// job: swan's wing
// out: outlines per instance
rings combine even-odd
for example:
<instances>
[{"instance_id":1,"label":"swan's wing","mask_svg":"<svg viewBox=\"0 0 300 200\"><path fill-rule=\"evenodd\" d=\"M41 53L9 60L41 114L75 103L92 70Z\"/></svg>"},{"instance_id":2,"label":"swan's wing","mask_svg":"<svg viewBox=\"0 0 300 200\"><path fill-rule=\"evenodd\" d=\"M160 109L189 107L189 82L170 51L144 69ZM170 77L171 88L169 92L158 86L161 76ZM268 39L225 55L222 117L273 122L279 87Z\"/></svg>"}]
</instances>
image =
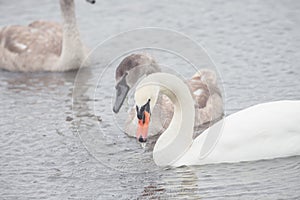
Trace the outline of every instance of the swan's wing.
<instances>
[{"instance_id":1,"label":"swan's wing","mask_svg":"<svg viewBox=\"0 0 300 200\"><path fill-rule=\"evenodd\" d=\"M16 25L12 26L8 26L1 29L0 34L0 67L8 70L15 71L21 70L22 71L34 71L46 62L47 62L49 58L57 58L61 54L62 40L62 28L59 28L58 24L50 22L37 21L32 23L28 26L20 26Z\"/></svg>"},{"instance_id":2,"label":"swan's wing","mask_svg":"<svg viewBox=\"0 0 300 200\"><path fill-rule=\"evenodd\" d=\"M199 80L202 82L204 82L208 84L209 85L216 85L217 83L217 78L216 74L213 70L207 69L202 69L198 71L193 75L192 80L194 79Z\"/></svg>"},{"instance_id":3,"label":"swan's wing","mask_svg":"<svg viewBox=\"0 0 300 200\"><path fill-rule=\"evenodd\" d=\"M195 104L196 108L203 108L205 107L207 102L210 95L209 89L208 88L206 84L204 83L199 79L193 79L189 81L188 80L188 85L192 94L193 97L195 101Z\"/></svg>"},{"instance_id":4,"label":"swan's wing","mask_svg":"<svg viewBox=\"0 0 300 200\"><path fill-rule=\"evenodd\" d=\"M61 24L60 23L47 21L37 20L39 21L35 21L29 24L28 26L34 28L46 31L53 32L61 32L62 30Z\"/></svg>"},{"instance_id":5,"label":"swan's wing","mask_svg":"<svg viewBox=\"0 0 300 200\"><path fill-rule=\"evenodd\" d=\"M215 122L223 116L223 102L221 93L219 88L217 84L217 80L215 72L211 70L207 69L202 69L197 72L192 78L192 79L188 81L188 85L195 101L196 116L195 123L195 130L197 131L203 128L204 125L210 125Z\"/></svg>"},{"instance_id":6,"label":"swan's wing","mask_svg":"<svg viewBox=\"0 0 300 200\"><path fill-rule=\"evenodd\" d=\"M61 24L56 22L39 21L35 21L30 24L29 25L30 28L40 30L39 36L44 38L40 38L44 40L39 44L43 44L44 48L46 48L45 51L55 54L59 56L61 54L62 48L62 41L63 33Z\"/></svg>"}]
</instances>

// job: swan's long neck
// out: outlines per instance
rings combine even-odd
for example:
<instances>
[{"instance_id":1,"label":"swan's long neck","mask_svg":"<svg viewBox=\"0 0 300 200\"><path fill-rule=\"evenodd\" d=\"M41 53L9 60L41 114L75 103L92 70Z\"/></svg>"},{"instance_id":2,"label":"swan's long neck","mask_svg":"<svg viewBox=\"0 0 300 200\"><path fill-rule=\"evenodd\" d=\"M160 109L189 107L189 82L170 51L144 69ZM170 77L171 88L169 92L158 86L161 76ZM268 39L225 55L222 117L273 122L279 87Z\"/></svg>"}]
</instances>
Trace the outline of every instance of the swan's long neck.
<instances>
[{"instance_id":1,"label":"swan's long neck","mask_svg":"<svg viewBox=\"0 0 300 200\"><path fill-rule=\"evenodd\" d=\"M160 87L160 91L169 97L174 104L174 114L171 122L169 126L165 131L159 138L154 148L153 155L154 160L157 165L162 166L166 166L171 165L183 155L190 147L192 143L193 139L193 130L195 113L194 102L189 89L187 85L180 79L174 75L169 74L165 73L154 73L143 79L140 85L148 84L159 85Z\"/></svg>"},{"instance_id":2,"label":"swan's long neck","mask_svg":"<svg viewBox=\"0 0 300 200\"><path fill-rule=\"evenodd\" d=\"M83 59L84 52L83 45L80 39L80 36L76 21L75 10L74 0L60 0L60 5L62 14L63 22L63 36L62 51L59 62L58 67L60 71L69 70L74 68L78 68L78 63L81 63Z\"/></svg>"}]
</instances>

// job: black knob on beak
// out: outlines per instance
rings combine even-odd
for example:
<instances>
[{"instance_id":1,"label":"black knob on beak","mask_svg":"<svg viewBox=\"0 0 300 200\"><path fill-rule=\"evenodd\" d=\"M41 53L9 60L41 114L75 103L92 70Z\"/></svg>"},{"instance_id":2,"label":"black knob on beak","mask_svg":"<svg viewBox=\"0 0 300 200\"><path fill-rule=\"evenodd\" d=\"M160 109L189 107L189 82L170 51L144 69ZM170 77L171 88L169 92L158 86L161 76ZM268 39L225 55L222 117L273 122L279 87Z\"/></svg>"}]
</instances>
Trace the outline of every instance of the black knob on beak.
<instances>
[{"instance_id":1,"label":"black knob on beak","mask_svg":"<svg viewBox=\"0 0 300 200\"><path fill-rule=\"evenodd\" d=\"M140 143L145 143L147 140L148 139L144 139L141 135L138 140Z\"/></svg>"}]
</instances>

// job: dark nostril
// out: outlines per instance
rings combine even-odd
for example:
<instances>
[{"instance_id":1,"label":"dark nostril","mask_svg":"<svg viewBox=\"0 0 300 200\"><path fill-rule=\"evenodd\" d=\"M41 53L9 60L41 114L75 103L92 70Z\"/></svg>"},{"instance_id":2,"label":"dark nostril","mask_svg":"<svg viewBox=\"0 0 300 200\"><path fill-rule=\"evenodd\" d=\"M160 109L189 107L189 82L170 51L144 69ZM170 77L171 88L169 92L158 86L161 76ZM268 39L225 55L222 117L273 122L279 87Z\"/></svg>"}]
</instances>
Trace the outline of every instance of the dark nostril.
<instances>
[{"instance_id":1,"label":"dark nostril","mask_svg":"<svg viewBox=\"0 0 300 200\"><path fill-rule=\"evenodd\" d=\"M146 138L144 139L141 135L138 140L139 142L144 143L148 140Z\"/></svg>"}]
</instances>

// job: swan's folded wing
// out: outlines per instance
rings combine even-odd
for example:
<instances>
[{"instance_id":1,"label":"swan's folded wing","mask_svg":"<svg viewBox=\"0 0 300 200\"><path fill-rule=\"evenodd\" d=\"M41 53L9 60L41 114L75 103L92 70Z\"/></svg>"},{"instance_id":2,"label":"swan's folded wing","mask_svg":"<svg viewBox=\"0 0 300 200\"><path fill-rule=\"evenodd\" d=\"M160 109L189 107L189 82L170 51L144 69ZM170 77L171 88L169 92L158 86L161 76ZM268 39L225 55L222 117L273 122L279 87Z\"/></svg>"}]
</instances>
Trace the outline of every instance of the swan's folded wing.
<instances>
[{"instance_id":1,"label":"swan's folded wing","mask_svg":"<svg viewBox=\"0 0 300 200\"><path fill-rule=\"evenodd\" d=\"M39 22L34 22L28 26L20 26L16 25L12 26L8 26L1 29L0 34L0 67L6 69L14 71L26 68L30 71L35 66L30 66L30 63L36 63L41 66L46 60L53 55L57 57L61 54L62 42L62 31L57 24L38 21ZM39 24L42 27L37 28Z\"/></svg>"}]
</instances>

